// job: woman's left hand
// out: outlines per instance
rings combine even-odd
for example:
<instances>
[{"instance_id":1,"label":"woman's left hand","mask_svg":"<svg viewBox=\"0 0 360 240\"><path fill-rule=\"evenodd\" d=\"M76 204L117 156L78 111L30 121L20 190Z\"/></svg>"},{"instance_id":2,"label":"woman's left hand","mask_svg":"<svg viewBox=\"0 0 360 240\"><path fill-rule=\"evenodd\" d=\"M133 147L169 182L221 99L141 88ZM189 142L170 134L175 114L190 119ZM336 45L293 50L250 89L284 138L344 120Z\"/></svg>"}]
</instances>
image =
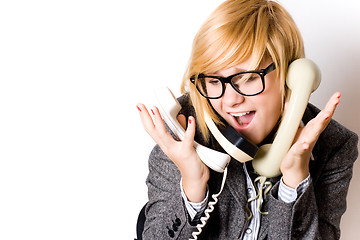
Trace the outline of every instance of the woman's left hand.
<instances>
[{"instance_id":1,"label":"woman's left hand","mask_svg":"<svg viewBox=\"0 0 360 240\"><path fill-rule=\"evenodd\" d=\"M281 164L280 169L283 175L283 180L286 185L292 188L294 188L309 175L309 162L312 151L320 135L327 126L330 121L339 102L341 94L338 92L333 94L327 103L325 108L313 119L306 124L306 126L299 128L293 144L286 156L284 158Z\"/></svg>"}]
</instances>

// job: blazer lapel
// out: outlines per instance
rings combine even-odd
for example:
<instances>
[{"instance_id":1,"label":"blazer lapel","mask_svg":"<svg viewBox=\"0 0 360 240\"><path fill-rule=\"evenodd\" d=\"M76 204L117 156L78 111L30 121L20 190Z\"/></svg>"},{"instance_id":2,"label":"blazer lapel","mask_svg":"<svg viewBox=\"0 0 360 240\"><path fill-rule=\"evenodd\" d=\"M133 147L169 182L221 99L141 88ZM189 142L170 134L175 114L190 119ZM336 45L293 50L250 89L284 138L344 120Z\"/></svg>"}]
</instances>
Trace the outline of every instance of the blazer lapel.
<instances>
[{"instance_id":1,"label":"blazer lapel","mask_svg":"<svg viewBox=\"0 0 360 240\"><path fill-rule=\"evenodd\" d=\"M239 162L233 159L232 159L229 165L228 170L228 175L227 179L226 184L230 190L231 193L239 205L240 208L245 208L245 204L247 203L247 195L246 182L246 178L243 169L243 164Z\"/></svg>"},{"instance_id":2,"label":"blazer lapel","mask_svg":"<svg viewBox=\"0 0 360 240\"><path fill-rule=\"evenodd\" d=\"M231 214L236 214L237 221L232 222L231 229L238 229L237 233L233 232L238 235L232 237L238 238L243 231L247 228L248 224L246 217L248 217L248 213L246 209L248 196L247 195L246 177L243 168L243 164L233 159L232 159L229 165L228 170L228 175L226 183L231 195L231 198L235 199L236 204L237 202L237 207L231 211Z\"/></svg>"}]
</instances>

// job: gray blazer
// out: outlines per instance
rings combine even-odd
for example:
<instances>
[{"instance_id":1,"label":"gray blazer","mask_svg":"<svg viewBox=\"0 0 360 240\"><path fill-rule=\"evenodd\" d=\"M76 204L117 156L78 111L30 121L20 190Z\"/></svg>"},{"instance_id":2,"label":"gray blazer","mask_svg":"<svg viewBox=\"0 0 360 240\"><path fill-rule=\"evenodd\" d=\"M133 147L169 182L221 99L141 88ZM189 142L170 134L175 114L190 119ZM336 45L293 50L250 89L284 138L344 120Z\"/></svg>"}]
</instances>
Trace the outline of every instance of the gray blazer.
<instances>
[{"instance_id":1,"label":"gray blazer","mask_svg":"<svg viewBox=\"0 0 360 240\"><path fill-rule=\"evenodd\" d=\"M274 184L271 192L264 200L262 209L270 214L261 216L261 225L258 239L280 240L285 239L340 239L340 219L346 209L346 198L352 174L353 165L358 155L357 144L358 138L356 134L350 131L332 119L327 128L321 135L313 151L314 161L310 161L310 172L311 178L309 187L302 193L294 203L286 203L277 199L277 195L280 176L269 180ZM149 174L147 180L149 202L146 208L146 220L142 239L160 240L167 239L191 239L191 233L196 230L195 223L190 223L182 198L179 185L181 176L177 168L158 146L155 146L149 157ZM199 239L238 239L242 232L247 226L246 215L247 193L245 175L242 164L235 160L231 160L228 169L228 174L225 187L213 212ZM212 171L208 182L210 194L218 193L223 175ZM190 105L188 97L184 96L179 99L182 106L182 113L186 116L195 116L194 110ZM309 103L303 118L305 124L317 115L319 110ZM198 131L195 137L198 142L204 143ZM217 148L215 140L212 140L210 144L213 148Z\"/></svg>"}]
</instances>

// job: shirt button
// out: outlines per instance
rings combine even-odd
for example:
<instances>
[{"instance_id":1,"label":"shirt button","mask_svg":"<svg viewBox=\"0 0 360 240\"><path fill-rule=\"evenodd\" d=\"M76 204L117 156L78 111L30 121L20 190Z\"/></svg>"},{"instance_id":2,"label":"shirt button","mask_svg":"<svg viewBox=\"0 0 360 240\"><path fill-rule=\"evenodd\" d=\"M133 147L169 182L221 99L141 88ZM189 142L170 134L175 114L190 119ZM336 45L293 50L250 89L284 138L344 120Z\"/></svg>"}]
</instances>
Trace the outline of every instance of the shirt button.
<instances>
[{"instance_id":1,"label":"shirt button","mask_svg":"<svg viewBox=\"0 0 360 240\"><path fill-rule=\"evenodd\" d=\"M251 228L247 228L246 230L246 234L251 234L252 233L252 229Z\"/></svg>"},{"instance_id":2,"label":"shirt button","mask_svg":"<svg viewBox=\"0 0 360 240\"><path fill-rule=\"evenodd\" d=\"M173 238L175 235L174 231L172 230L168 230L168 233L171 238Z\"/></svg>"},{"instance_id":3,"label":"shirt button","mask_svg":"<svg viewBox=\"0 0 360 240\"><path fill-rule=\"evenodd\" d=\"M175 223L172 225L173 231L177 232L178 231L178 227Z\"/></svg>"}]
</instances>

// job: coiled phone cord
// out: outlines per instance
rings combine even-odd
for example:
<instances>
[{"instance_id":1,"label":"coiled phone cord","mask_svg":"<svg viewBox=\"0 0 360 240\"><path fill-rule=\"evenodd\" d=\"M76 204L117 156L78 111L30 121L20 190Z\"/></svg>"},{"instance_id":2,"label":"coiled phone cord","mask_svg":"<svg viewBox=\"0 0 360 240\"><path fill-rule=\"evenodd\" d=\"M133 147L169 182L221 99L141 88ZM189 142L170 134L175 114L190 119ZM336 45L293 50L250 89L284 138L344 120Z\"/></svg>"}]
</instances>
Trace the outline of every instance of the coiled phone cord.
<instances>
[{"instance_id":1,"label":"coiled phone cord","mask_svg":"<svg viewBox=\"0 0 360 240\"><path fill-rule=\"evenodd\" d=\"M254 182L254 187L257 193L257 194L255 197L251 198L248 199L249 204L250 202L255 200L258 199L257 206L257 208L258 212L264 215L266 215L269 213L267 212L262 212L261 209L261 202L263 201L263 197L264 197L269 194L270 191L272 187L272 183L270 181L266 181L267 178L264 176L260 176L256 178ZM259 187L257 187L257 182L259 182Z\"/></svg>"},{"instance_id":2,"label":"coiled phone cord","mask_svg":"<svg viewBox=\"0 0 360 240\"><path fill-rule=\"evenodd\" d=\"M196 228L197 228L198 231L193 232L192 235L193 238L188 240L197 240L198 235L200 235L207 222L210 217L210 213L213 212L214 208L215 205L217 204L219 195L222 193L225 183L227 175L227 167L226 167L223 173L223 177L220 190L217 194L213 194L212 197L213 201L209 201L207 209L204 212L205 216L200 218L201 223L197 224Z\"/></svg>"}]
</instances>

